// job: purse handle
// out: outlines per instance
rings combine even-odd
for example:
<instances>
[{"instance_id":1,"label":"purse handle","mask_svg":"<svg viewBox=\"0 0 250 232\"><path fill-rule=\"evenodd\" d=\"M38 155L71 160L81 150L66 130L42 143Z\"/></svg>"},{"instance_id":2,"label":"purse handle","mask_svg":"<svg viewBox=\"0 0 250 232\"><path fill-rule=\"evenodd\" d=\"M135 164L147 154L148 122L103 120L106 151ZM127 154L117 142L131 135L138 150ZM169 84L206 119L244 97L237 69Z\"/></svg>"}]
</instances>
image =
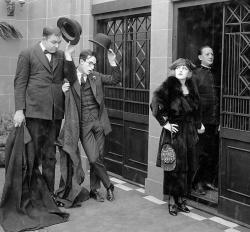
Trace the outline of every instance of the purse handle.
<instances>
[{"instance_id":1,"label":"purse handle","mask_svg":"<svg viewBox=\"0 0 250 232\"><path fill-rule=\"evenodd\" d=\"M171 144L173 144L173 135L172 128L172 124L170 122L170 128L171 128L170 132L171 136Z\"/></svg>"}]
</instances>

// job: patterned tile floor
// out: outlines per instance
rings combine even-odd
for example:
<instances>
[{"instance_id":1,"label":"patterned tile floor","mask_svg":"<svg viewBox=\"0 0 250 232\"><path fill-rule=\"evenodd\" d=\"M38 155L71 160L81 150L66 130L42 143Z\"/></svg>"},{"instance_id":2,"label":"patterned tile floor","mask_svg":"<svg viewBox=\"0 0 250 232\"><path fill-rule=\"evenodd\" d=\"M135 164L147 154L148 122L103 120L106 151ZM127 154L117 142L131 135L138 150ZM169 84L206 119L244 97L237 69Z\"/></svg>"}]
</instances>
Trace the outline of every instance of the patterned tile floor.
<instances>
[{"instance_id":1,"label":"patterned tile floor","mask_svg":"<svg viewBox=\"0 0 250 232\"><path fill-rule=\"evenodd\" d=\"M245 232L250 231L250 229L224 219L204 212L188 206L191 212L189 213L180 213L195 220L200 221L201 221L206 224L217 228L223 231L228 232ZM121 189L125 191L136 191L141 193L143 198L148 201L150 201L156 204L161 205L167 204L167 202L156 198L154 196L150 196L145 194L145 189L141 188L139 188L119 179L112 177L111 180L117 188Z\"/></svg>"},{"instance_id":2,"label":"patterned tile floor","mask_svg":"<svg viewBox=\"0 0 250 232\"><path fill-rule=\"evenodd\" d=\"M250 232L250 229L199 210L195 208L189 207L191 212L187 214L182 212L180 216L174 217L170 216L166 210L166 202L149 195L145 194L145 189L139 187L131 184L119 179L112 177L111 180L115 186L116 201L112 202L97 203L93 200L90 200L83 203L82 207L69 209L61 209L70 213L70 221L39 230L39 232L66 232L70 231L75 232L79 232L86 231L82 228L88 228L88 232L95 232L106 231L108 227L108 232L153 232L201 232L217 232L221 231L228 232ZM4 182L4 169L0 169L0 186L3 186ZM57 167L56 176L57 186L59 182L59 167ZM89 177L86 176L86 182L84 182L84 186L88 188ZM93 214L98 220L102 220L102 223L96 223L95 219L93 219ZM108 226L113 222L113 227ZM0 226L0 232L3 232L2 228ZM1 196L2 187L0 191Z\"/></svg>"}]
</instances>

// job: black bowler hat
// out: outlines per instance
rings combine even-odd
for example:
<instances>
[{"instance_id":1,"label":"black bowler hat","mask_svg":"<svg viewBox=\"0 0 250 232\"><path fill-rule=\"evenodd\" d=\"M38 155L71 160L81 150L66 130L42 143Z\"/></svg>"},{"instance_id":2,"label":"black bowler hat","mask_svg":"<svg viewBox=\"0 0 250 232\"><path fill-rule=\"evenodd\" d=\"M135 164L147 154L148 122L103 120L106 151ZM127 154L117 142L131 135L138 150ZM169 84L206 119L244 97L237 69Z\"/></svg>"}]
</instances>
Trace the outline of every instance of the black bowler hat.
<instances>
[{"instance_id":1,"label":"black bowler hat","mask_svg":"<svg viewBox=\"0 0 250 232\"><path fill-rule=\"evenodd\" d=\"M82 33L82 28L80 24L75 20L63 17L62 17L57 20L57 25L60 29L62 34L63 39L67 42L70 42L70 44L75 45L79 42L81 33Z\"/></svg>"},{"instance_id":2,"label":"black bowler hat","mask_svg":"<svg viewBox=\"0 0 250 232\"><path fill-rule=\"evenodd\" d=\"M103 48L108 50L110 47L111 43L111 39L105 34L101 33L98 33L95 35L93 40L89 40L89 41L99 45L103 47Z\"/></svg>"}]
</instances>

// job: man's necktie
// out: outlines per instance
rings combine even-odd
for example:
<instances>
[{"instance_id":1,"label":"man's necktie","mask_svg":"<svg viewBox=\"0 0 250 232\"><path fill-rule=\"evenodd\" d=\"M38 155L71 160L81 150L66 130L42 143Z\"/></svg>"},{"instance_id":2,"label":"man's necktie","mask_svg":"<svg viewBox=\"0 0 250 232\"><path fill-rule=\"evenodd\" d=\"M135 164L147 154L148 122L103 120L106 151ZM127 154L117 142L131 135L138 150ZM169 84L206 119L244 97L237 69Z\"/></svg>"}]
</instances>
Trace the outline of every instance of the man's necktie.
<instances>
[{"instance_id":1,"label":"man's necktie","mask_svg":"<svg viewBox=\"0 0 250 232\"><path fill-rule=\"evenodd\" d=\"M84 75L82 73L81 76L81 85L84 86L86 82L84 79Z\"/></svg>"},{"instance_id":2,"label":"man's necktie","mask_svg":"<svg viewBox=\"0 0 250 232\"><path fill-rule=\"evenodd\" d=\"M44 50L44 54L46 55L47 54L51 54L48 50Z\"/></svg>"},{"instance_id":3,"label":"man's necktie","mask_svg":"<svg viewBox=\"0 0 250 232\"><path fill-rule=\"evenodd\" d=\"M50 54L51 56L51 60L50 58L49 64L52 70L53 68L53 54L46 50L44 50L44 54L47 55L45 54Z\"/></svg>"}]
</instances>

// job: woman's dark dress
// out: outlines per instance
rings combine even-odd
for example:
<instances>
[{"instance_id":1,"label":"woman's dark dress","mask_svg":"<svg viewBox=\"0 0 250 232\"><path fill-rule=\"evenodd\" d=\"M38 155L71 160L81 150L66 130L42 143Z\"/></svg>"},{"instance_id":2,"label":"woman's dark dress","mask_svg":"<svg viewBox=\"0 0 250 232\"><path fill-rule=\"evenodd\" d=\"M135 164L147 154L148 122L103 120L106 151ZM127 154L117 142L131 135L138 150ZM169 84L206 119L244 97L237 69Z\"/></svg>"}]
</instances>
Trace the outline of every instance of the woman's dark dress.
<instances>
[{"instance_id":1,"label":"woman's dark dress","mask_svg":"<svg viewBox=\"0 0 250 232\"><path fill-rule=\"evenodd\" d=\"M175 170L169 172L165 171L164 174L163 193L178 196L182 196L188 193L190 189L193 176L197 167L197 159L195 149L196 144L198 140L197 128L200 128L199 99L197 90L192 80L188 79L186 83L189 93L188 95L184 96L181 89L181 84L177 78L170 76L154 93L151 105L152 112L162 127L169 121L171 123L178 124L178 132L173 135L173 147L176 153L176 166ZM163 128L161 133L156 165L159 167L161 166L160 151L163 144L171 142L171 135L169 131Z\"/></svg>"}]
</instances>

